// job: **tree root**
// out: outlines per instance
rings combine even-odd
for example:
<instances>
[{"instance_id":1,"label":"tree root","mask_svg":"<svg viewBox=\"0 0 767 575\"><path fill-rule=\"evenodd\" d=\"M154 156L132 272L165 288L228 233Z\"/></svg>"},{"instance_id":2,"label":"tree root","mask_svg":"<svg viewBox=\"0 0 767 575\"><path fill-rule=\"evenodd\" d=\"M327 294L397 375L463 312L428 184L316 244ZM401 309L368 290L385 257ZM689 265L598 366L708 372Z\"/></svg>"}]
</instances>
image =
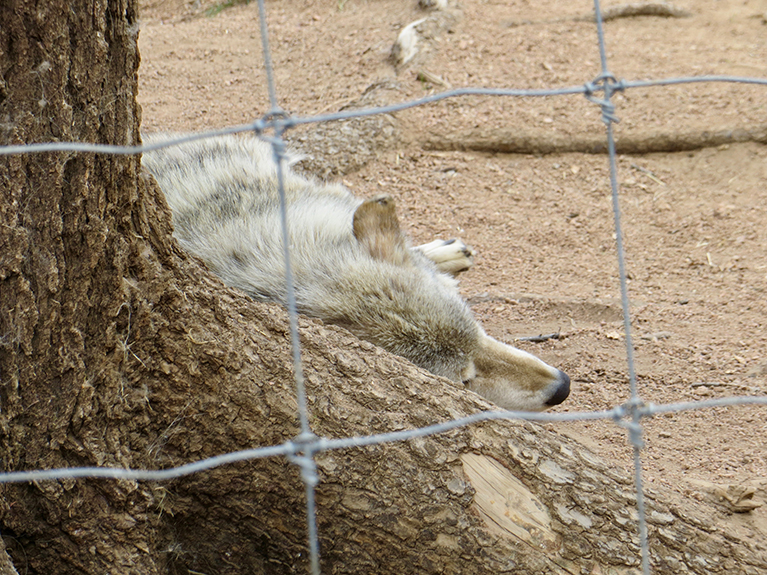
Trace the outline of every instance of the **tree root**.
<instances>
[{"instance_id":1,"label":"tree root","mask_svg":"<svg viewBox=\"0 0 767 575\"><path fill-rule=\"evenodd\" d=\"M607 143L604 135L600 133L576 135L554 134L549 131L526 131L518 129L485 129L481 128L447 134L429 134L420 141L423 149L443 151L474 151L504 153L535 154L567 153L571 152L597 154L607 153ZM626 154L645 154L649 153L690 151L732 143L753 142L767 144L767 123L746 128L678 131L647 131L616 135L616 152Z\"/></svg>"}]
</instances>

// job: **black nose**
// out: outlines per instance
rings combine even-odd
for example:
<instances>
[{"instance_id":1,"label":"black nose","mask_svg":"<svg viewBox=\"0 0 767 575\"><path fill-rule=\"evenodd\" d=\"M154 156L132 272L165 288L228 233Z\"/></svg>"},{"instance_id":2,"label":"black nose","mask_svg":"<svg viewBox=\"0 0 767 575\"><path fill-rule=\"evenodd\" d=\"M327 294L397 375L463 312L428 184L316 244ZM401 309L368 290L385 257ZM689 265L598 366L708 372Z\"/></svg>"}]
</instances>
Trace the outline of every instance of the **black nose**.
<instances>
[{"instance_id":1,"label":"black nose","mask_svg":"<svg viewBox=\"0 0 767 575\"><path fill-rule=\"evenodd\" d=\"M565 401L569 395L570 391L570 377L560 370L559 375L560 384L555 393L544 404L549 407L558 405Z\"/></svg>"}]
</instances>

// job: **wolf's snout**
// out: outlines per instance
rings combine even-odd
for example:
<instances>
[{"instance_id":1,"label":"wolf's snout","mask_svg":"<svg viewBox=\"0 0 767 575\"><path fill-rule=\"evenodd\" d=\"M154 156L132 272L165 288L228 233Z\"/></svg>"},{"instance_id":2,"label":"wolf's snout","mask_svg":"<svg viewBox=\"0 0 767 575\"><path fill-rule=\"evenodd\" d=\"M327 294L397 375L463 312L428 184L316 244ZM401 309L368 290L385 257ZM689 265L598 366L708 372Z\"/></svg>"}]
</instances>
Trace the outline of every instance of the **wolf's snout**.
<instances>
[{"instance_id":1,"label":"wolf's snout","mask_svg":"<svg viewBox=\"0 0 767 575\"><path fill-rule=\"evenodd\" d=\"M559 379L560 383L559 386L554 393L545 403L546 406L550 407L561 404L563 402L568 398L570 391L570 378L566 373L559 371Z\"/></svg>"}]
</instances>

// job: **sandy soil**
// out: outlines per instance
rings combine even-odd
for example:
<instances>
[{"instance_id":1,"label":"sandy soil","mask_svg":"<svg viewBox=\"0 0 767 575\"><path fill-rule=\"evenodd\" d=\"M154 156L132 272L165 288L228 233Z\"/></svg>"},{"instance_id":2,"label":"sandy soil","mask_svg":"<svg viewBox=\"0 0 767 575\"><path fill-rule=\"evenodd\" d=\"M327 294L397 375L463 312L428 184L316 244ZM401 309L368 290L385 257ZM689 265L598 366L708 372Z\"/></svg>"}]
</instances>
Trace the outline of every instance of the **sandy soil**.
<instances>
[{"instance_id":1,"label":"sandy soil","mask_svg":"<svg viewBox=\"0 0 767 575\"><path fill-rule=\"evenodd\" d=\"M463 97L415 109L369 123L334 124L288 134L314 158L307 169L342 179L362 197L386 190L397 198L401 218L415 241L460 236L478 250L477 266L462 279L462 289L489 333L510 342L518 337L558 332L561 338L543 343L516 343L570 373L574 383L572 397L559 411L606 409L626 401L629 394L607 157L592 151L605 134L599 107L579 95L541 98ZM663 403L742 395L767 395L767 86L703 83L631 90L615 96L618 142L636 144L617 159L638 385L643 400ZM273 0L266 3L279 107L303 117L356 105L368 86L386 81L371 101L404 101L453 87L550 88L582 85L600 73L600 58L589 0L469 0L441 15L419 9L415 0ZM249 122L269 111L256 3L235 5L210 16L204 11L215 6L211 1L145 0L142 8L140 93L145 131L202 130ZM605 23L608 65L616 77L632 80L711 74L767 77L767 0L679 0L674 6L690 12L690 17L622 17ZM645 421L644 471L647 481L667 484L693 497L708 497L695 481L756 486L759 501L767 484L767 409L748 406L667 414ZM630 468L632 455L623 430L610 422L557 425L615 464ZM393 42L405 25L431 15L418 55L408 65L394 66L389 57ZM767 535L767 512L763 507L736 520L761 525Z\"/></svg>"}]
</instances>

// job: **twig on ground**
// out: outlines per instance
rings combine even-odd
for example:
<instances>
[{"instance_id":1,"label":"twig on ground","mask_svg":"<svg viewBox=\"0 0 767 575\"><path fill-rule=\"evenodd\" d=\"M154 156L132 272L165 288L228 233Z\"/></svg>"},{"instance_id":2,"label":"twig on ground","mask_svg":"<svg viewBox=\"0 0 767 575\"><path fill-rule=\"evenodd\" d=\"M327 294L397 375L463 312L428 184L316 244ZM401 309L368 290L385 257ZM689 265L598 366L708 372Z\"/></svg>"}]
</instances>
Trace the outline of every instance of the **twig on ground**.
<instances>
[{"instance_id":1,"label":"twig on ground","mask_svg":"<svg viewBox=\"0 0 767 575\"><path fill-rule=\"evenodd\" d=\"M693 16L691 12L676 7L665 2L637 2L609 7L602 10L602 20L607 21L622 18L627 18L639 16L646 16L669 17L680 18ZM592 13L587 18L592 21L596 18Z\"/></svg>"},{"instance_id":2,"label":"twig on ground","mask_svg":"<svg viewBox=\"0 0 767 575\"><path fill-rule=\"evenodd\" d=\"M704 387L733 387L745 390L750 393L757 393L762 394L767 392L767 390L757 387L749 386L737 383L725 382L696 382L689 385L693 388Z\"/></svg>"},{"instance_id":3,"label":"twig on ground","mask_svg":"<svg viewBox=\"0 0 767 575\"><path fill-rule=\"evenodd\" d=\"M656 176L649 170L638 165L634 163L631 163L630 166L646 175L649 178L660 185L665 186L666 184Z\"/></svg>"},{"instance_id":4,"label":"twig on ground","mask_svg":"<svg viewBox=\"0 0 767 575\"><path fill-rule=\"evenodd\" d=\"M419 70L417 73L417 80L434 84L441 86L447 89L451 89L452 88L451 84L439 76L430 72L426 70Z\"/></svg>"},{"instance_id":5,"label":"twig on ground","mask_svg":"<svg viewBox=\"0 0 767 575\"><path fill-rule=\"evenodd\" d=\"M650 16L672 18L692 17L693 13L664 2L637 2L609 7L602 10L602 21L608 21L623 18L628 18L640 16ZM559 17L547 19L533 20L528 19L508 22L507 27L516 27L526 25L549 24L570 21L578 21L595 22L595 15L593 12L582 16Z\"/></svg>"},{"instance_id":6,"label":"twig on ground","mask_svg":"<svg viewBox=\"0 0 767 575\"><path fill-rule=\"evenodd\" d=\"M548 334L542 334L535 336L526 336L515 338L515 341L525 341L537 343L544 342L553 339L561 339L561 331L557 331L559 332Z\"/></svg>"}]
</instances>

